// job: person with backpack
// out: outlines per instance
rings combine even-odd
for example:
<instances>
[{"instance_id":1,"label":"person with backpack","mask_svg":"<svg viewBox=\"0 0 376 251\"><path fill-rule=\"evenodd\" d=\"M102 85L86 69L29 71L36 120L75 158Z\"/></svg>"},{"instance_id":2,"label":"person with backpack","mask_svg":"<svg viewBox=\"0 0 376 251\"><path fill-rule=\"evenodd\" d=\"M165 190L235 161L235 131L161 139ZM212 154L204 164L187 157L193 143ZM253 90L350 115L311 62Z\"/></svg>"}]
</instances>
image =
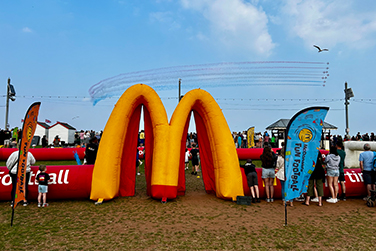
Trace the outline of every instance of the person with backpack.
<instances>
[{"instance_id":1,"label":"person with backpack","mask_svg":"<svg viewBox=\"0 0 376 251\"><path fill-rule=\"evenodd\" d=\"M262 162L262 179L264 180L266 197L266 202L273 202L274 192L273 182L275 177L276 159L277 159L275 154L271 149L271 148L268 144L263 148L263 153L260 157L260 158Z\"/></svg>"},{"instance_id":2,"label":"person with backpack","mask_svg":"<svg viewBox=\"0 0 376 251\"><path fill-rule=\"evenodd\" d=\"M366 143L367 144L364 144L363 148L365 151L360 154L359 157L359 165L363 175L364 184L366 185L367 189L367 196L363 199L366 200L371 197L371 193L370 190L375 190L375 175L374 160L374 155L375 155L373 151L371 151L371 148L370 144Z\"/></svg>"}]
</instances>

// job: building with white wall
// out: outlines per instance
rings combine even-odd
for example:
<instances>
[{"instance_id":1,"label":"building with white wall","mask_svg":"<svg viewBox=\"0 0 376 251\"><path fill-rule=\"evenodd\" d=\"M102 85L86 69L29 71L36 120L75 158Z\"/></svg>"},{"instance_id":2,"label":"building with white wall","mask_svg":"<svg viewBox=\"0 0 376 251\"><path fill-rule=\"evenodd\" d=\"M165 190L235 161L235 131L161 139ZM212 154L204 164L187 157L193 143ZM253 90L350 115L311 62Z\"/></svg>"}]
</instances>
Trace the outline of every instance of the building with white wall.
<instances>
[{"instance_id":1,"label":"building with white wall","mask_svg":"<svg viewBox=\"0 0 376 251\"><path fill-rule=\"evenodd\" d=\"M56 124L52 125L49 129L48 143L51 144L56 136L57 136L60 138L60 142L65 142L65 144L73 144L74 142L74 137L76 130L75 128L68 124L63 122L57 122Z\"/></svg>"},{"instance_id":2,"label":"building with white wall","mask_svg":"<svg viewBox=\"0 0 376 251\"><path fill-rule=\"evenodd\" d=\"M42 122L37 122L37 126L35 132L34 137L37 136L39 136L39 140L37 144L35 145L41 145L41 139L45 134L48 140L49 130L50 126L46 123Z\"/></svg>"}]
</instances>

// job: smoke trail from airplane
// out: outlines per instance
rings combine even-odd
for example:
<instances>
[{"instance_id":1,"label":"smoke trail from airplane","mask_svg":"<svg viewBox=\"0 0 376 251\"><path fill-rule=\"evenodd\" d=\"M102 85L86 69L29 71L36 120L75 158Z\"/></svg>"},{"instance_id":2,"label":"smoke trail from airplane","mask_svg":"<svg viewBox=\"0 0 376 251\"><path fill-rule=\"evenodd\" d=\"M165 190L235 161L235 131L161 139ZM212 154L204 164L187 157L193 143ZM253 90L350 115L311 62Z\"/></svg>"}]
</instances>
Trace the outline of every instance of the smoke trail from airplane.
<instances>
[{"instance_id":1,"label":"smoke trail from airplane","mask_svg":"<svg viewBox=\"0 0 376 251\"><path fill-rule=\"evenodd\" d=\"M321 62L281 61L258 61L256 62L230 62L167 67L126 73L105 79L92 86L89 91L92 101L94 105L103 99L121 94L129 87L135 84L140 83L146 84L152 87L155 91L160 91L176 89L176 85L179 78L184 79L184 88L194 89L195 88L211 88L226 87L249 86L267 86L271 85L280 86L324 86L329 75L329 63Z\"/></svg>"}]
</instances>

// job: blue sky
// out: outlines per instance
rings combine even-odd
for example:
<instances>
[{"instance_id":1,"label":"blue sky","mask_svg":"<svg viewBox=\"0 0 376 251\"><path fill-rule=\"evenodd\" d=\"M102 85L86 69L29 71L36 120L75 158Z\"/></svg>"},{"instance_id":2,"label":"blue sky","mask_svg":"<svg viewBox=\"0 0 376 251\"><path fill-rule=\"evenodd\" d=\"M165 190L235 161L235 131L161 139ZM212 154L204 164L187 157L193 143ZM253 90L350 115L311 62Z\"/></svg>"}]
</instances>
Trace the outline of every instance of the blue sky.
<instances>
[{"instance_id":1,"label":"blue sky","mask_svg":"<svg viewBox=\"0 0 376 251\"><path fill-rule=\"evenodd\" d=\"M211 93L223 110L231 131L243 131L254 125L257 131L264 131L267 126L281 118L290 118L301 109L311 106L330 106L326 121L340 128L333 134L345 134L344 85L346 81L356 96L349 103L350 135L375 131L376 118L372 112L376 104L375 89L376 33L376 1L370 0L359 1L351 0L286 0L282 1L262 0L209 0L81 1L45 0L47 1L0 1L0 80L3 84L0 107L4 112L0 119L0 129L5 127L6 81L9 77L17 92L16 101L10 103L9 123L11 127L20 126L28 106L35 101L42 101L39 117L40 121L48 120L66 122L79 129L92 129L97 131L103 129L118 98L127 89L127 84L119 84L116 92L111 93L111 97L100 101L94 107L89 92L89 88L101 81L119 75L161 68L183 67L189 65L200 67L207 64L218 64L230 62L291 61L314 62L329 62L329 76L325 84L316 86L266 85L261 82L254 85L236 85L227 78L228 86L204 85L198 77L195 82L182 78L182 94L193 88L201 87ZM167 88L157 90L166 108L169 119L177 104L179 73L176 77L176 88L166 82ZM318 53L313 44L328 48L328 52Z\"/></svg>"}]
</instances>

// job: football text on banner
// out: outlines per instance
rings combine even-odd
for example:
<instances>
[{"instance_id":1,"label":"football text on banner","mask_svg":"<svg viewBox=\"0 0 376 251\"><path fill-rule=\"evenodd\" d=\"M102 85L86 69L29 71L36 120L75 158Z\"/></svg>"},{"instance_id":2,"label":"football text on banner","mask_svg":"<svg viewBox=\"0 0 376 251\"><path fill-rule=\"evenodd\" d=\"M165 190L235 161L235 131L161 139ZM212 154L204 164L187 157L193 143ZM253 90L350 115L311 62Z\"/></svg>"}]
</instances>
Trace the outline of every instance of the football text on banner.
<instances>
[{"instance_id":1,"label":"football text on banner","mask_svg":"<svg viewBox=\"0 0 376 251\"><path fill-rule=\"evenodd\" d=\"M323 124L327 113L329 109L328 107L310 107L298 112L290 121L286 129L285 170L285 175L286 179L285 184L285 200L290 200L300 196L301 194L306 192L308 187L308 180L315 167L315 165L320 145Z\"/></svg>"}]
</instances>

